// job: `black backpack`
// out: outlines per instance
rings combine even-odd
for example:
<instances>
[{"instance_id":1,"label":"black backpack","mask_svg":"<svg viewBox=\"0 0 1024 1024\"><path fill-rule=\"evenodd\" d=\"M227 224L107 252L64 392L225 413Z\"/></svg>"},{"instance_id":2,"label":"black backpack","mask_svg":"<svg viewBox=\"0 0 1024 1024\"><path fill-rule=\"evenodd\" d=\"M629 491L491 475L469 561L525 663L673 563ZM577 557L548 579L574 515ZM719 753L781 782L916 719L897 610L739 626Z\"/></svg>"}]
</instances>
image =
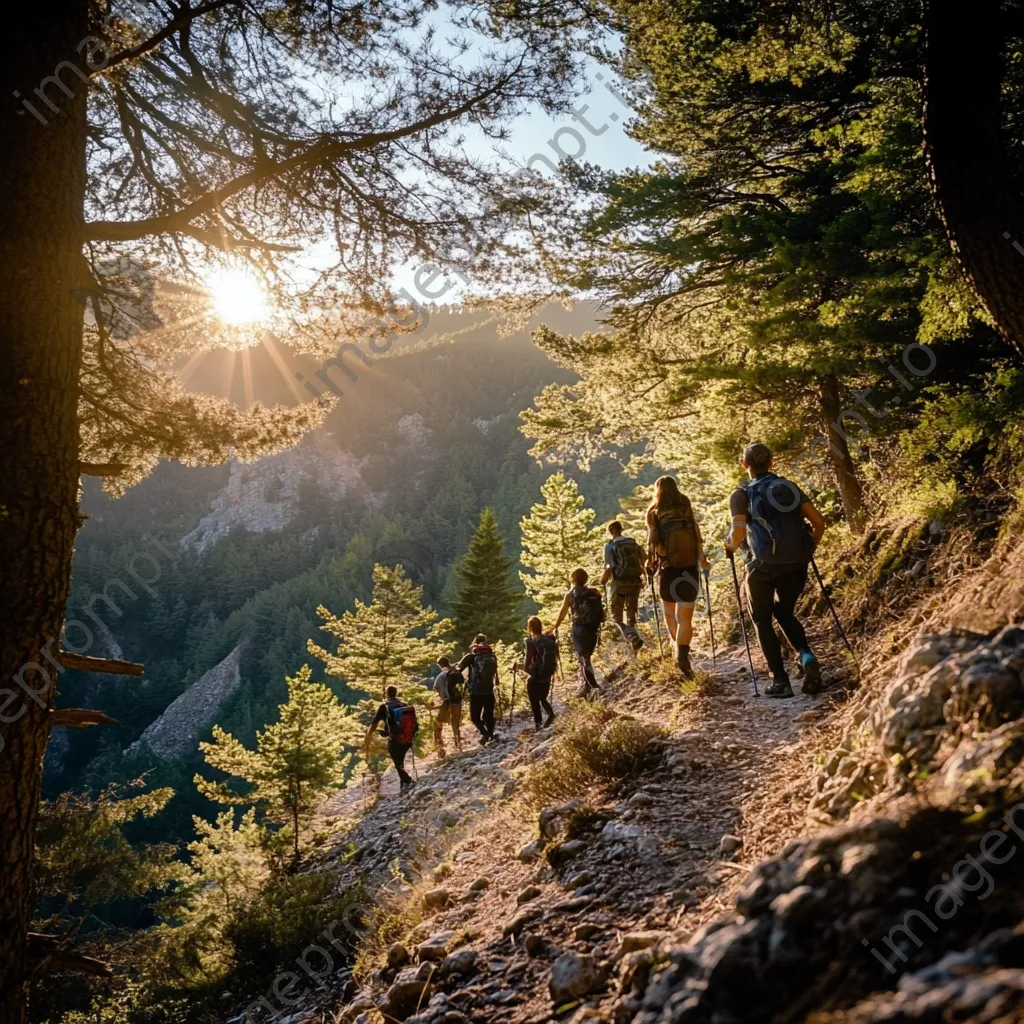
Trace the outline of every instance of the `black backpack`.
<instances>
[{"instance_id":1,"label":"black backpack","mask_svg":"<svg viewBox=\"0 0 1024 1024\"><path fill-rule=\"evenodd\" d=\"M547 634L536 638L529 638L527 642L530 646L534 653L535 659L531 665L531 672L535 679L548 679L556 673L558 658L558 646L557 641L553 635Z\"/></svg>"},{"instance_id":2,"label":"black backpack","mask_svg":"<svg viewBox=\"0 0 1024 1024\"><path fill-rule=\"evenodd\" d=\"M643 568L640 553L640 547L634 538L621 536L611 541L612 568L613 578L627 582L641 582L643 574Z\"/></svg>"},{"instance_id":3,"label":"black backpack","mask_svg":"<svg viewBox=\"0 0 1024 1024\"><path fill-rule=\"evenodd\" d=\"M743 488L748 495L750 520L745 541L751 564L759 567L788 566L808 563L813 553L813 542L808 525L800 509L800 490L795 484L773 473L768 473L754 479Z\"/></svg>"},{"instance_id":4,"label":"black backpack","mask_svg":"<svg viewBox=\"0 0 1024 1024\"><path fill-rule=\"evenodd\" d=\"M457 704L462 703L465 683L463 675L458 668L451 667L446 670L446 683L449 703Z\"/></svg>"},{"instance_id":5,"label":"black backpack","mask_svg":"<svg viewBox=\"0 0 1024 1024\"><path fill-rule=\"evenodd\" d=\"M493 694L498 671L498 665L496 655L491 651L484 651L475 653L470 669L470 692L475 695L486 695Z\"/></svg>"},{"instance_id":6,"label":"black backpack","mask_svg":"<svg viewBox=\"0 0 1024 1024\"><path fill-rule=\"evenodd\" d=\"M600 593L594 588L584 587L582 588L574 588L572 600L573 616L575 623L588 630L597 631L605 620L605 611Z\"/></svg>"}]
</instances>

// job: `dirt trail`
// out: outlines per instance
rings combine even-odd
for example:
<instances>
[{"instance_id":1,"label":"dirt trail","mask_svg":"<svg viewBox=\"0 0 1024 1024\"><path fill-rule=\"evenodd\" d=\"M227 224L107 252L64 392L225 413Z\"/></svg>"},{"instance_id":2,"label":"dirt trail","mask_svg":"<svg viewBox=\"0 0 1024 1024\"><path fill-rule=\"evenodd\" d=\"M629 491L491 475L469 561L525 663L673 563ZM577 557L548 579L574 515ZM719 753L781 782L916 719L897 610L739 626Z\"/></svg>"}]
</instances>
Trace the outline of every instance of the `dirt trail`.
<instances>
[{"instance_id":1,"label":"dirt trail","mask_svg":"<svg viewBox=\"0 0 1024 1024\"><path fill-rule=\"evenodd\" d=\"M578 1011L596 1019L629 1019L635 1011L626 988L637 950L667 938L681 943L725 908L750 867L805 824L801 802L784 798L803 748L799 735L832 704L828 695L777 700L754 696L742 648L722 651L715 674L687 693L678 675L653 661L634 661L615 643L605 648L605 657L621 663L603 683L605 701L617 712L666 731L665 741L652 740L649 769L626 783L577 795L587 813L574 819L572 842L560 845L571 807L548 823L548 855L527 845L539 836L536 816L525 813L519 793L522 777L550 751L552 730L536 732L521 714L489 748L477 747L471 725L464 733L465 752L440 760L434 757L418 761L419 783L408 796L397 797L397 779L386 777L381 800L345 836L345 844L323 855L341 871L341 886L361 879L371 893L386 884L394 894L383 901L410 900L410 932L402 938L410 966L396 950L391 968L377 969L339 1019L379 1020L375 1006L388 1016L424 1024L458 1024L462 1021L537 1021L550 1019L573 982L553 999L549 986L555 959L573 953L579 970L602 972L611 982ZM564 713L566 685L559 685L555 708ZM697 670L711 671L710 659L694 659ZM325 1021L340 1007L320 1006ZM308 1009L287 1020L310 1020Z\"/></svg>"}]
</instances>

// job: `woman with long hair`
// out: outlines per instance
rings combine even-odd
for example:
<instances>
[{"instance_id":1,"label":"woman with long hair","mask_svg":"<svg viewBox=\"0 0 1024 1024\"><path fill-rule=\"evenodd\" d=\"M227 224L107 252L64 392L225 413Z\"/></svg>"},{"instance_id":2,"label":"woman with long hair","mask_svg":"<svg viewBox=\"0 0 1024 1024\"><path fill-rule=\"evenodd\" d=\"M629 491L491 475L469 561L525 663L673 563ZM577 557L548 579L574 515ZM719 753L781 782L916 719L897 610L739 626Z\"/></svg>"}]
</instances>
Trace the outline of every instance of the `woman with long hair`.
<instances>
[{"instance_id":1,"label":"woman with long hair","mask_svg":"<svg viewBox=\"0 0 1024 1024\"><path fill-rule=\"evenodd\" d=\"M659 595L663 605L667 629L675 650L677 664L685 678L693 678L693 672L689 658L689 648L692 637L692 616L700 586L699 573L710 565L704 553L702 536L689 498L680 491L674 478L666 475L656 480L654 500L647 511L649 570L657 567L659 572Z\"/></svg>"}]
</instances>

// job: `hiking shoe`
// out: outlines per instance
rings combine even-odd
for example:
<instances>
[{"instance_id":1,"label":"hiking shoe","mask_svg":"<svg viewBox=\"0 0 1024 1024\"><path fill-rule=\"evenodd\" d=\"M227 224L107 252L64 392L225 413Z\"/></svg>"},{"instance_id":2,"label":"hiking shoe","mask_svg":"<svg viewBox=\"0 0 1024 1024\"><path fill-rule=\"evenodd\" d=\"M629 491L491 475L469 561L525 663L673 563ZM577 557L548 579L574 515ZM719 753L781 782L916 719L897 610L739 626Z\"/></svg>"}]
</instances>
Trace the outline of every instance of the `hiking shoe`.
<instances>
[{"instance_id":1,"label":"hiking shoe","mask_svg":"<svg viewBox=\"0 0 1024 1024\"><path fill-rule=\"evenodd\" d=\"M813 695L819 693L822 688L822 680L820 664L815 655L810 650L804 650L799 653L800 664L803 671L802 693L806 695Z\"/></svg>"},{"instance_id":2,"label":"hiking shoe","mask_svg":"<svg viewBox=\"0 0 1024 1024\"><path fill-rule=\"evenodd\" d=\"M486 746L489 740L489 738L485 735L481 735L479 742L479 746Z\"/></svg>"},{"instance_id":3,"label":"hiking shoe","mask_svg":"<svg viewBox=\"0 0 1024 1024\"><path fill-rule=\"evenodd\" d=\"M631 647L634 652L639 651L644 645L644 641L638 634L634 634L630 641Z\"/></svg>"},{"instance_id":4,"label":"hiking shoe","mask_svg":"<svg viewBox=\"0 0 1024 1024\"><path fill-rule=\"evenodd\" d=\"M764 693L765 697L782 698L786 698L795 696L794 692L788 679L775 680L765 688Z\"/></svg>"},{"instance_id":5,"label":"hiking shoe","mask_svg":"<svg viewBox=\"0 0 1024 1024\"><path fill-rule=\"evenodd\" d=\"M549 728L554 723L556 715L552 713L544 720L542 728Z\"/></svg>"},{"instance_id":6,"label":"hiking shoe","mask_svg":"<svg viewBox=\"0 0 1024 1024\"><path fill-rule=\"evenodd\" d=\"M677 665L682 674L685 679L689 680L694 678L694 673L689 658L689 645L677 645Z\"/></svg>"}]
</instances>

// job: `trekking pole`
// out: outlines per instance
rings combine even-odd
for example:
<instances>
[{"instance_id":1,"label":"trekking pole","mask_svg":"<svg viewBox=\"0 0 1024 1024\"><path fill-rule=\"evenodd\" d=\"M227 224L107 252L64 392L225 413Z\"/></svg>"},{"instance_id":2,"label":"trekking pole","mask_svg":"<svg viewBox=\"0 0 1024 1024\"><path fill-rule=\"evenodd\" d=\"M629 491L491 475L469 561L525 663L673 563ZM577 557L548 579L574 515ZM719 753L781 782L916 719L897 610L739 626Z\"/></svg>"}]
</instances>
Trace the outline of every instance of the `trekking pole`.
<instances>
[{"instance_id":1,"label":"trekking pole","mask_svg":"<svg viewBox=\"0 0 1024 1024\"><path fill-rule=\"evenodd\" d=\"M707 610L713 661L713 668L717 670L717 664L713 620L711 605L711 601L709 575L709 569L703 571L707 603Z\"/></svg>"},{"instance_id":2,"label":"trekking pole","mask_svg":"<svg viewBox=\"0 0 1024 1024\"><path fill-rule=\"evenodd\" d=\"M823 596L834 620L837 629L845 645L853 657L855 662L857 662L857 656L844 630L830 596L828 589L825 584L814 559L812 555L810 563L818 582Z\"/></svg>"},{"instance_id":3,"label":"trekking pole","mask_svg":"<svg viewBox=\"0 0 1024 1024\"><path fill-rule=\"evenodd\" d=\"M745 646L750 674L754 689L755 696L760 696L752 660L750 645L745 626L742 599L733 553L729 550L727 553L731 566L738 606L741 629Z\"/></svg>"},{"instance_id":4,"label":"trekking pole","mask_svg":"<svg viewBox=\"0 0 1024 1024\"><path fill-rule=\"evenodd\" d=\"M653 572L648 572L648 578L651 590L657 632L659 643L659 656L664 657L662 633L660 623L660 619L658 611L658 601L654 586L654 576Z\"/></svg>"},{"instance_id":5,"label":"trekking pole","mask_svg":"<svg viewBox=\"0 0 1024 1024\"><path fill-rule=\"evenodd\" d=\"M512 687L509 714L508 726L511 728L515 703L516 681L518 666L517 664L513 666L512 681Z\"/></svg>"}]
</instances>

